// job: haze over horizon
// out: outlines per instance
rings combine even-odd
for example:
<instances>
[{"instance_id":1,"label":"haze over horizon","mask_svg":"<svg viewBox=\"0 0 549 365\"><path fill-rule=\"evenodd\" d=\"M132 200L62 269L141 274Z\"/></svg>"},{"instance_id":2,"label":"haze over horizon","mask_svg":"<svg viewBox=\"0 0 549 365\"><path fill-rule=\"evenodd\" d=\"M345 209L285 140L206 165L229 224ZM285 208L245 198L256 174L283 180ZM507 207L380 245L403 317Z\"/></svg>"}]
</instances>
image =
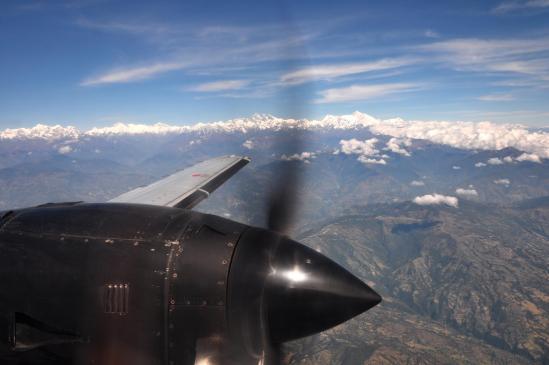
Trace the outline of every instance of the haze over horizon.
<instances>
[{"instance_id":1,"label":"haze over horizon","mask_svg":"<svg viewBox=\"0 0 549 365\"><path fill-rule=\"evenodd\" d=\"M427 0L412 5L403 1L386 4L354 1L318 6L311 2L242 2L231 4L215 1L206 3L167 1L160 6L139 1L97 0L75 1L8 0L0 6L0 79L0 129L29 127L38 123L72 125L84 130L117 122L149 124L159 122L179 124L228 119L262 113L285 117L319 119L328 114L342 115L359 109L381 118L401 117L408 120L492 121L498 123L519 123L534 127L549 127L548 89L549 73L549 2L528 0L442 3Z\"/></svg>"}]
</instances>

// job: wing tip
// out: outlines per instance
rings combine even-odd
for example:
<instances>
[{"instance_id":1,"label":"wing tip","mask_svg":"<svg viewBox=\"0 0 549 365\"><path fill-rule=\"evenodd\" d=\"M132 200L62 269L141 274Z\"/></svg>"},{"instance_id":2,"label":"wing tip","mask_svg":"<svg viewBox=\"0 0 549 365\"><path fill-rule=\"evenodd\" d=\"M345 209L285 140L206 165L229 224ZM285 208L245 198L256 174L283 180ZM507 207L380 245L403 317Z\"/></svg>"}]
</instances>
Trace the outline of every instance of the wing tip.
<instances>
[{"instance_id":1,"label":"wing tip","mask_svg":"<svg viewBox=\"0 0 549 365\"><path fill-rule=\"evenodd\" d=\"M228 155L223 157L235 158L239 158L240 160L244 160L248 162L252 161L251 160L251 157L247 156L243 156L237 155L231 154L233 155Z\"/></svg>"}]
</instances>

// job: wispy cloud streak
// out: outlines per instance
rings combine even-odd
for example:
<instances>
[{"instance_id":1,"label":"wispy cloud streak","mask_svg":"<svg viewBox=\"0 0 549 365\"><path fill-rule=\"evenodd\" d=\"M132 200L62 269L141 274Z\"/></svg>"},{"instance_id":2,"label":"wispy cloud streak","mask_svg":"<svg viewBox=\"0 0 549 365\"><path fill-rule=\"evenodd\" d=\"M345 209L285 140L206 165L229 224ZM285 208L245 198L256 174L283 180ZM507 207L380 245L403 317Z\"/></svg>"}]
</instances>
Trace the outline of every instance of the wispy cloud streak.
<instances>
[{"instance_id":1,"label":"wispy cloud streak","mask_svg":"<svg viewBox=\"0 0 549 365\"><path fill-rule=\"evenodd\" d=\"M209 26L205 27L177 26L165 24L122 22L95 22L81 18L76 24L84 28L135 37L150 43L158 49L159 58L144 65L122 67L88 78L80 83L84 86L113 83L131 82L151 78L170 71L183 70L187 72L200 73L206 71L215 73L215 68L240 67L265 63L307 59L304 44L318 36L317 32L305 32L299 33L291 31L282 25L251 26L247 27L225 26Z\"/></svg>"},{"instance_id":2,"label":"wispy cloud streak","mask_svg":"<svg viewBox=\"0 0 549 365\"><path fill-rule=\"evenodd\" d=\"M391 59L382 59L377 61L361 63L345 63L325 65L320 65L304 68L284 74L281 78L281 82L288 84L299 84L316 80L331 80L343 76L352 75L377 71L382 71L390 69L398 68L412 64L418 61L416 58L395 58Z\"/></svg>"},{"instance_id":3,"label":"wispy cloud streak","mask_svg":"<svg viewBox=\"0 0 549 365\"><path fill-rule=\"evenodd\" d=\"M204 92L213 92L231 90L238 90L243 88L249 85L249 80L223 80L219 81L204 83L195 86L189 89L193 91Z\"/></svg>"},{"instance_id":4,"label":"wispy cloud streak","mask_svg":"<svg viewBox=\"0 0 549 365\"><path fill-rule=\"evenodd\" d=\"M419 85L411 83L388 83L386 84L360 85L354 85L347 87L327 89L319 92L322 97L316 100L316 103L334 103L361 100L368 100L392 94L416 90L419 88Z\"/></svg>"},{"instance_id":5,"label":"wispy cloud streak","mask_svg":"<svg viewBox=\"0 0 549 365\"><path fill-rule=\"evenodd\" d=\"M510 101L514 100L514 99L513 95L509 94L485 94L487 95L482 95L477 98L478 100L482 101L493 102Z\"/></svg>"},{"instance_id":6,"label":"wispy cloud streak","mask_svg":"<svg viewBox=\"0 0 549 365\"><path fill-rule=\"evenodd\" d=\"M174 62L175 63L160 63L139 67L113 70L97 76L89 78L81 82L81 86L91 86L103 84L124 83L132 82L147 79L167 72L184 69L187 64Z\"/></svg>"},{"instance_id":7,"label":"wispy cloud streak","mask_svg":"<svg viewBox=\"0 0 549 365\"><path fill-rule=\"evenodd\" d=\"M534 9L549 8L549 0L529 0L527 1L505 1L500 4L492 10L493 13L500 14L506 13L517 10L526 9Z\"/></svg>"}]
</instances>

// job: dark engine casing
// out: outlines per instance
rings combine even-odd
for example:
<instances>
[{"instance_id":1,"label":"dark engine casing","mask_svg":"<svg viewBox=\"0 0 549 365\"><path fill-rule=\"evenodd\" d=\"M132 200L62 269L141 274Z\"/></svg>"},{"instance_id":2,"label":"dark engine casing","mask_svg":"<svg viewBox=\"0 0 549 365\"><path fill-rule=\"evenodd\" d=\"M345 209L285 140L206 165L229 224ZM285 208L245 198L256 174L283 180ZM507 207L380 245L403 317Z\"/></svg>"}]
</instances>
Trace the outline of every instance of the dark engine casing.
<instances>
[{"instance_id":1,"label":"dark engine casing","mask_svg":"<svg viewBox=\"0 0 549 365\"><path fill-rule=\"evenodd\" d=\"M376 305L382 300L372 289L337 264L315 251L277 233L244 225L218 217L182 209L142 205L65 203L5 212L0 219L0 329L8 335L0 339L0 364L191 365L203 357L215 359L216 364L244 365L257 363L263 358L265 364L278 364L279 344L324 330L343 322Z\"/></svg>"},{"instance_id":2,"label":"dark engine casing","mask_svg":"<svg viewBox=\"0 0 549 365\"><path fill-rule=\"evenodd\" d=\"M11 335L3 337L0 347L0 363L54 363L118 365L131 364L194 364L195 339L203 337L221 336L226 327L226 306L228 273L232 255L238 240L246 226L217 217L174 208L118 204L71 204L65 205L51 205L6 213L0 224L0 251L3 263L0 267L0 328Z\"/></svg>"}]
</instances>

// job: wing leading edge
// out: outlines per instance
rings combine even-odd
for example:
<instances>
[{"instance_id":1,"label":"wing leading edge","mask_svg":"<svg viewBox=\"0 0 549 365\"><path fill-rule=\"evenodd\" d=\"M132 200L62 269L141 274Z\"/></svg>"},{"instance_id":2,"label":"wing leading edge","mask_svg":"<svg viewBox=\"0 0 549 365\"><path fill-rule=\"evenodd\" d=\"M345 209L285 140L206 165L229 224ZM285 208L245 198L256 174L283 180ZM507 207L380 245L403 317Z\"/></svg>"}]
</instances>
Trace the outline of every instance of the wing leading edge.
<instances>
[{"instance_id":1,"label":"wing leading edge","mask_svg":"<svg viewBox=\"0 0 549 365\"><path fill-rule=\"evenodd\" d=\"M115 203L128 203L157 205L190 209L195 206L247 164L250 162L249 158L237 156L222 156L201 162L193 166L177 172L149 185L137 188L108 201Z\"/></svg>"}]
</instances>

